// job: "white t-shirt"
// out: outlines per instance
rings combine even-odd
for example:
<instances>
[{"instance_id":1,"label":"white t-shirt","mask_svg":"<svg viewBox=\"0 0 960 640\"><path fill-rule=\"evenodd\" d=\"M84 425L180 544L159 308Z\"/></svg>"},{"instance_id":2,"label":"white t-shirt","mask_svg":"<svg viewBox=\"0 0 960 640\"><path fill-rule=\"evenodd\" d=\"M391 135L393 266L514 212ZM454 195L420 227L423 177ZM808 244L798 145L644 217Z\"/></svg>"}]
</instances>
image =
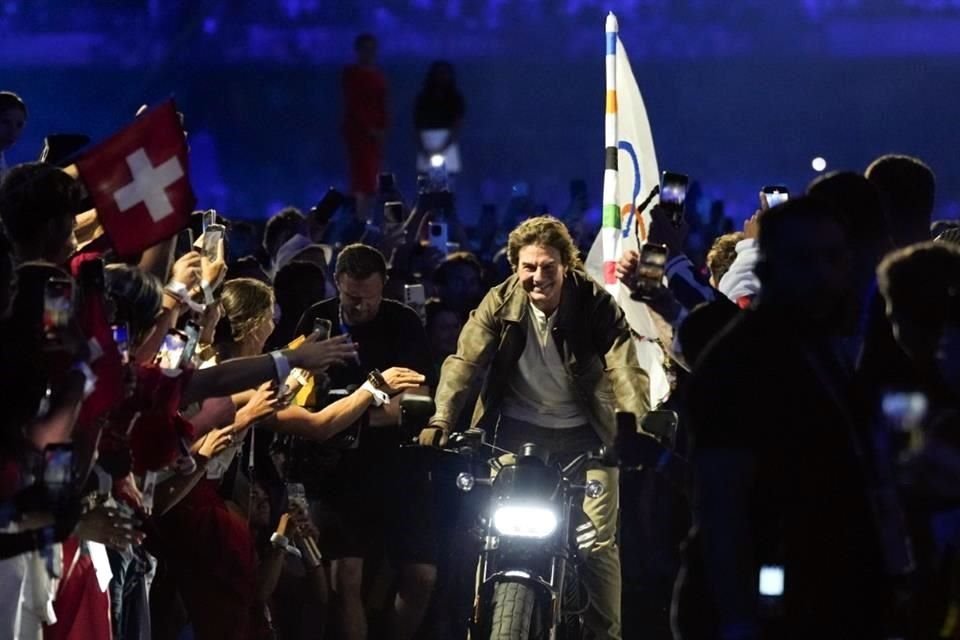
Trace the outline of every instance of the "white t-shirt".
<instances>
[{"instance_id":1,"label":"white t-shirt","mask_svg":"<svg viewBox=\"0 0 960 640\"><path fill-rule=\"evenodd\" d=\"M529 305L527 338L524 351L518 362L517 369L510 378L504 398L502 412L505 416L547 428L566 429L585 425L590 422L577 401L573 383L567 372L552 334L556 314L548 317L533 305Z\"/></svg>"}]
</instances>

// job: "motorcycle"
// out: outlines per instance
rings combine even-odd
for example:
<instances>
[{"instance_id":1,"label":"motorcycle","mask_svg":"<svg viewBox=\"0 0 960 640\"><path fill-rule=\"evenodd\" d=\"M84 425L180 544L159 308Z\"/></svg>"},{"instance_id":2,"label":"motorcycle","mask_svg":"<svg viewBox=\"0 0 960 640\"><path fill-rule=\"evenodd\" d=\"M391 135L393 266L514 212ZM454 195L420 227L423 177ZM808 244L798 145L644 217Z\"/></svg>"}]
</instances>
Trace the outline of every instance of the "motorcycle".
<instances>
[{"instance_id":1,"label":"motorcycle","mask_svg":"<svg viewBox=\"0 0 960 640\"><path fill-rule=\"evenodd\" d=\"M582 453L562 467L553 463L533 444L526 444L503 465L498 457L488 461L493 477L481 478L469 472L461 472L455 480L459 489L467 493L479 486L490 488L489 507L479 516L483 542L478 565L478 583L470 629L470 640L574 640L583 637L583 616L590 603L578 573L597 538L596 528L583 512L582 497L598 498L608 489L598 481L578 482L589 465L617 466L619 459L613 449ZM622 413L618 415L618 444L631 451L632 464L652 464L660 460L667 449L661 439L638 433L634 415ZM482 430L471 430L451 438L450 447L475 459L479 446L485 446Z\"/></svg>"}]
</instances>

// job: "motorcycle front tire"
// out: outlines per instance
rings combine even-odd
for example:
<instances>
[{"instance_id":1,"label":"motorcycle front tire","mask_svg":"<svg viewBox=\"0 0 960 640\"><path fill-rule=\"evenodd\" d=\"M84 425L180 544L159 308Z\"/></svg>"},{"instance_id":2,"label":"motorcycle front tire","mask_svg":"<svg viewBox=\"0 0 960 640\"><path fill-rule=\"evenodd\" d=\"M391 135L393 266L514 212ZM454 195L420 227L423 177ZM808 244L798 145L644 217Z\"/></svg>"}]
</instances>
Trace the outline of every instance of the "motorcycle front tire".
<instances>
[{"instance_id":1,"label":"motorcycle front tire","mask_svg":"<svg viewBox=\"0 0 960 640\"><path fill-rule=\"evenodd\" d=\"M536 607L536 592L529 586L519 582L503 582L495 585L494 590L489 640L529 640L534 637L530 633L535 629L534 618Z\"/></svg>"}]
</instances>

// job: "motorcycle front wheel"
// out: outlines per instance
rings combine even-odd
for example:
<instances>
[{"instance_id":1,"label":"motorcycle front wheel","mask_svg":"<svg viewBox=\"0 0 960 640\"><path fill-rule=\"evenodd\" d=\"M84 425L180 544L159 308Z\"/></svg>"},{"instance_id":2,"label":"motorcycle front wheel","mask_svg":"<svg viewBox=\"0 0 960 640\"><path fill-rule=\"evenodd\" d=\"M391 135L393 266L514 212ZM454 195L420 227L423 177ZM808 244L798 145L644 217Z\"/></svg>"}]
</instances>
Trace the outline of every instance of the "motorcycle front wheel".
<instances>
[{"instance_id":1,"label":"motorcycle front wheel","mask_svg":"<svg viewBox=\"0 0 960 640\"><path fill-rule=\"evenodd\" d=\"M494 590L489 640L530 640L535 637L531 632L535 630L534 617L536 606L536 593L530 586L517 582L503 582L495 585Z\"/></svg>"}]
</instances>

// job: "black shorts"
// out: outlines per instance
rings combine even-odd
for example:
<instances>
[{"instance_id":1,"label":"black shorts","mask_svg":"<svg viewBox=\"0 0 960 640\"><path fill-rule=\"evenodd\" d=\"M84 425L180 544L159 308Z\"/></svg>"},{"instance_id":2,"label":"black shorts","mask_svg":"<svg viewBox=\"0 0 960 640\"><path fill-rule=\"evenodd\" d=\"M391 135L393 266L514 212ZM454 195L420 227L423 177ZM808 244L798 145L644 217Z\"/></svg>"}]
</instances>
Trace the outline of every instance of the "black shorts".
<instances>
[{"instance_id":1,"label":"black shorts","mask_svg":"<svg viewBox=\"0 0 960 640\"><path fill-rule=\"evenodd\" d=\"M334 559L354 557L374 559L383 554L395 565L414 564L436 564L439 543L435 518L435 505L429 472L412 457L404 455L396 445L389 442L377 442L372 447L369 437L359 449L344 452L329 484L313 504L313 515L321 534L321 551L327 558Z\"/></svg>"}]
</instances>

